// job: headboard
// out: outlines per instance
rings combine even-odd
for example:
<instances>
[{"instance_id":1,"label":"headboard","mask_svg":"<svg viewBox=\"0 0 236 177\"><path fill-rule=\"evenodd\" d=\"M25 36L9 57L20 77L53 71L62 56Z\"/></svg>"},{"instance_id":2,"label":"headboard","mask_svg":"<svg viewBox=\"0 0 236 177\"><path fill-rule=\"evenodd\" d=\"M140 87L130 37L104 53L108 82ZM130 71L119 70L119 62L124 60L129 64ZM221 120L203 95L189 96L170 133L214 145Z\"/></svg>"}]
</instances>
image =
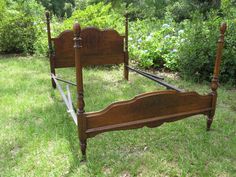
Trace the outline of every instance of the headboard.
<instances>
[{"instance_id":1,"label":"headboard","mask_svg":"<svg viewBox=\"0 0 236 177\"><path fill-rule=\"evenodd\" d=\"M110 29L105 30L101 30L95 27L90 27L80 30L79 37L78 35L75 37L79 38L80 43L79 58L81 66L97 65L116 64L120 64L124 63L124 76L128 81L128 68L126 67L128 64L128 17L126 14L125 32L124 36L120 35L116 30ZM58 37L54 38L51 37L50 22L50 17L49 12L46 12L48 39L49 52L50 64L51 73L55 75L55 69L60 68L75 67L75 63L76 58L75 53L75 47L74 45L75 35L74 31L70 30L66 30L61 33ZM52 79L52 84L55 89L56 86Z\"/></svg>"},{"instance_id":2,"label":"headboard","mask_svg":"<svg viewBox=\"0 0 236 177\"><path fill-rule=\"evenodd\" d=\"M111 29L107 30L101 30L97 28L92 27L81 30L81 34L82 46L80 55L83 66L92 65L117 64L124 63L124 36L119 35L117 31ZM75 67L75 60L74 55L75 57L74 46L74 40L73 42L74 34L72 30L66 30L60 34L57 38L52 38L53 57L55 68Z\"/></svg>"},{"instance_id":3,"label":"headboard","mask_svg":"<svg viewBox=\"0 0 236 177\"><path fill-rule=\"evenodd\" d=\"M113 29L101 30L95 27L89 27L81 30L80 37L82 41L82 47L80 51L81 60L82 66L94 65L115 64L119 64L124 63L125 50L125 46L126 42L125 43L126 36L123 36ZM47 21L47 25L49 50L51 57L50 57L53 62L54 68L58 68L75 67L75 61L74 40L73 42L74 36L74 32L71 30L66 30L62 32L59 36L55 38L51 38L50 24L49 15L50 14L46 13Z\"/></svg>"},{"instance_id":4,"label":"headboard","mask_svg":"<svg viewBox=\"0 0 236 177\"><path fill-rule=\"evenodd\" d=\"M81 44L80 57L82 66L93 65L115 64L119 64L124 63L124 36L122 36L116 31L111 29L105 30L101 30L97 28L91 27L83 29L82 28L80 35L81 40Z\"/></svg>"},{"instance_id":5,"label":"headboard","mask_svg":"<svg viewBox=\"0 0 236 177\"><path fill-rule=\"evenodd\" d=\"M73 37L74 39L74 34L72 30L65 30L67 31L63 31L57 38L53 38L51 39L53 51L52 55L54 64L54 67L57 68L75 67L75 60L74 58L75 54L73 44L74 46Z\"/></svg>"}]
</instances>

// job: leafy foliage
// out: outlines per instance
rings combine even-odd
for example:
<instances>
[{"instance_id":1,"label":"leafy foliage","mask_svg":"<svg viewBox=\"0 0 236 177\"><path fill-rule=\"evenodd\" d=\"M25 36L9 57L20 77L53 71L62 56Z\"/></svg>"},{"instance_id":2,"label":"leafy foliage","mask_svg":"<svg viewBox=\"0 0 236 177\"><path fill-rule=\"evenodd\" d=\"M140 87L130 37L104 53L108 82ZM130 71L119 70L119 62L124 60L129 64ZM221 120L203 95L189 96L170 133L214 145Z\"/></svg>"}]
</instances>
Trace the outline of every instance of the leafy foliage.
<instances>
[{"instance_id":1,"label":"leafy foliage","mask_svg":"<svg viewBox=\"0 0 236 177\"><path fill-rule=\"evenodd\" d=\"M40 14L42 14L43 10L43 8L34 1L30 1L28 0L26 1L20 1L16 2L12 1L7 1L7 5L3 14L2 15L3 17L0 22L0 51L5 53L20 53L18 52L33 53L34 51L34 42L36 41L37 35L37 31L38 29L36 25L40 18Z\"/></svg>"},{"instance_id":2,"label":"leafy foliage","mask_svg":"<svg viewBox=\"0 0 236 177\"><path fill-rule=\"evenodd\" d=\"M131 25L130 34L131 35L130 42L131 43L130 47L130 51L131 57L135 59L141 67L149 68L150 67L161 68L165 67L174 71L177 67L175 58L177 50L178 45L177 44L180 39L181 31L179 32L174 28L175 23L163 24L157 21L137 21ZM153 31L150 33L151 29Z\"/></svg>"},{"instance_id":3,"label":"leafy foliage","mask_svg":"<svg viewBox=\"0 0 236 177\"><path fill-rule=\"evenodd\" d=\"M36 39L35 32L33 26L33 21L30 17L26 18L25 19L24 14L19 14L16 16L7 18L3 21L0 30L0 39L1 37L0 43L0 47L2 52L12 52L16 53L21 52L27 52L31 53L33 52L33 48L32 47L34 43L35 37Z\"/></svg>"},{"instance_id":4,"label":"leafy foliage","mask_svg":"<svg viewBox=\"0 0 236 177\"><path fill-rule=\"evenodd\" d=\"M79 22L82 27L93 26L101 28L113 28L122 34L124 31L124 14L127 9L129 16L129 45L130 57L135 63L144 68L167 69L173 71L178 71L183 77L193 79L197 81L210 80L213 69L216 49L216 43L219 32L217 29L222 21L227 21L229 27L226 36L225 48L222 62L221 77L221 81L235 83L236 72L235 55L236 42L235 34L236 0L214 0L210 1L204 0L180 0L176 1L172 0L123 0L61 0L57 1L53 0L0 0L0 51L10 53L17 52L34 53L38 55L45 55L47 52L47 37L43 6L52 12L52 33L54 37L62 31L68 29L72 29L74 22Z\"/></svg>"},{"instance_id":5,"label":"leafy foliage","mask_svg":"<svg viewBox=\"0 0 236 177\"><path fill-rule=\"evenodd\" d=\"M193 79L199 81L206 80L210 81L212 74L215 60L216 52L216 42L218 38L219 34L219 30L220 23L224 20L221 18L219 18L213 13L208 21L203 21L201 15L197 14L194 19L194 21L185 21L184 25L185 31L184 38L185 40L181 43L180 48L178 55L178 60L180 73L185 77ZM228 20L228 27L225 39L225 44L221 67L221 76L220 80L223 82L228 82L235 83L236 69L236 53L235 46L236 48L235 35L236 31L235 24L235 20Z\"/></svg>"},{"instance_id":6,"label":"leafy foliage","mask_svg":"<svg viewBox=\"0 0 236 177\"><path fill-rule=\"evenodd\" d=\"M71 16L71 15L73 11L73 7L74 9L75 4L74 0L37 0L37 2L42 4L46 9L50 11L54 14L58 16L58 17Z\"/></svg>"},{"instance_id":7,"label":"leafy foliage","mask_svg":"<svg viewBox=\"0 0 236 177\"><path fill-rule=\"evenodd\" d=\"M121 29L122 23L122 18L125 19L122 16L114 12L114 10L112 8L111 4L104 5L106 4L103 3L97 3L99 4L91 5L87 6L86 9L82 10L79 9L75 11L74 12L70 18L66 19L63 23L63 29L71 29L73 25L75 22L79 22L80 23L82 27L93 26L95 26L101 28L110 28Z\"/></svg>"}]
</instances>

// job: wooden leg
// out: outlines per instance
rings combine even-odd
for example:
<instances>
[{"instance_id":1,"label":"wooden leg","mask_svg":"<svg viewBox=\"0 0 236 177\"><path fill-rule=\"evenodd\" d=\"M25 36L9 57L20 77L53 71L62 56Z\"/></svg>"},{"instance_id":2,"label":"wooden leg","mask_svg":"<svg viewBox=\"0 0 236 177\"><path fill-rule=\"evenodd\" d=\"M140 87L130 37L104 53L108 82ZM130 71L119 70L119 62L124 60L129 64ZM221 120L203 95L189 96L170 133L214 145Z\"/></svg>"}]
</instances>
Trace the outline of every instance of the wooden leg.
<instances>
[{"instance_id":1,"label":"wooden leg","mask_svg":"<svg viewBox=\"0 0 236 177\"><path fill-rule=\"evenodd\" d=\"M87 140L86 139L84 140L80 140L80 146L82 154L82 161L86 161L86 150L87 144Z\"/></svg>"},{"instance_id":2,"label":"wooden leg","mask_svg":"<svg viewBox=\"0 0 236 177\"><path fill-rule=\"evenodd\" d=\"M55 90L56 88L56 84L54 80L52 79L54 78L51 78L52 86Z\"/></svg>"},{"instance_id":3,"label":"wooden leg","mask_svg":"<svg viewBox=\"0 0 236 177\"><path fill-rule=\"evenodd\" d=\"M129 71L127 67L125 65L124 68L124 77L128 82L129 78Z\"/></svg>"},{"instance_id":4,"label":"wooden leg","mask_svg":"<svg viewBox=\"0 0 236 177\"><path fill-rule=\"evenodd\" d=\"M213 116L209 116L211 115L207 116L207 131L211 131L210 130L213 120Z\"/></svg>"}]
</instances>

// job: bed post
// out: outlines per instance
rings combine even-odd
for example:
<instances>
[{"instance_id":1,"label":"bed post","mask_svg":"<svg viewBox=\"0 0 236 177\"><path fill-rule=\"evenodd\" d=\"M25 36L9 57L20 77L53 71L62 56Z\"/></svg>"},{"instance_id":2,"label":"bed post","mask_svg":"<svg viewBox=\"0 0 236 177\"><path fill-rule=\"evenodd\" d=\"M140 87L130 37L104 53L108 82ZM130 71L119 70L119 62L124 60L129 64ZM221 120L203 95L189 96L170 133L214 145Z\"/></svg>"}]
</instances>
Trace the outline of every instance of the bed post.
<instances>
[{"instance_id":1,"label":"bed post","mask_svg":"<svg viewBox=\"0 0 236 177\"><path fill-rule=\"evenodd\" d=\"M77 90L77 108L78 112L77 113L78 129L80 144L80 146L82 154L82 160L86 160L86 153L87 139L85 131L86 131L86 120L84 114L85 111L84 110L85 103L84 103L83 84L82 66L81 62L80 57L80 51L82 47L81 41L82 42L80 35L81 31L81 28L79 24L77 23L76 23L73 28L74 30L74 39L75 57L76 74Z\"/></svg>"},{"instance_id":2,"label":"bed post","mask_svg":"<svg viewBox=\"0 0 236 177\"><path fill-rule=\"evenodd\" d=\"M49 53L50 65L50 69L51 73L55 75L55 70L53 58L53 52L52 45L51 36L50 21L50 15L48 11L45 13L46 17L47 28L48 40L48 45ZM53 79L54 78L51 78L52 86L55 90L56 87L56 84Z\"/></svg>"},{"instance_id":3,"label":"bed post","mask_svg":"<svg viewBox=\"0 0 236 177\"><path fill-rule=\"evenodd\" d=\"M124 56L125 54L124 59L124 77L127 81L129 78L129 70L127 66L129 65L129 60L128 45L128 14L126 11L125 18L125 52Z\"/></svg>"},{"instance_id":4,"label":"bed post","mask_svg":"<svg viewBox=\"0 0 236 177\"><path fill-rule=\"evenodd\" d=\"M213 122L213 118L215 113L217 97L217 89L219 85L219 77L220 67L222 55L224 44L224 35L227 27L226 23L223 23L220 28L220 35L217 46L217 50L215 62L214 72L211 84L211 88L212 92L211 93L213 97L212 98L212 110L208 116L207 123L207 131L209 131L212 123Z\"/></svg>"}]
</instances>

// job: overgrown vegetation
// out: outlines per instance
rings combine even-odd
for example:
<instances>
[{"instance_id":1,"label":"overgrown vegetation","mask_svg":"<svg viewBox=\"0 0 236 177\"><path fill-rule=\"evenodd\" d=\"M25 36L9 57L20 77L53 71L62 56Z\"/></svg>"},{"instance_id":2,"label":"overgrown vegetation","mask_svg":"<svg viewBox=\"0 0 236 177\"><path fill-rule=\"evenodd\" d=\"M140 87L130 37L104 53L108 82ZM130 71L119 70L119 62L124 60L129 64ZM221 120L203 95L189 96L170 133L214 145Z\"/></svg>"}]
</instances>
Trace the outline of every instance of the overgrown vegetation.
<instances>
[{"instance_id":1,"label":"overgrown vegetation","mask_svg":"<svg viewBox=\"0 0 236 177\"><path fill-rule=\"evenodd\" d=\"M191 118L163 125L157 128L144 128L136 130L111 132L105 133L89 139L87 151L88 159L86 163L80 163L81 156L79 148L79 142L76 127L68 114L58 91L52 89L49 74L49 64L47 59L34 57L3 58L0 56L0 161L0 176L82 176L90 177L97 176L186 176L234 176L236 171L235 161L236 147L235 131L236 123L236 90L221 86L219 90L218 105L211 132L206 132L206 116L195 116ZM130 82L123 81L123 70L116 67L111 70L93 68L84 70L85 98L85 111L96 111L104 108L114 101L129 99L140 93L162 89L153 82L134 73L130 74ZM167 77L169 82L187 90L195 90L201 93L210 93L209 84L197 84ZM58 74L73 81L75 76L73 69L64 69L57 72ZM76 96L76 88L72 88L71 92L75 102Z\"/></svg>"},{"instance_id":2,"label":"overgrown vegetation","mask_svg":"<svg viewBox=\"0 0 236 177\"><path fill-rule=\"evenodd\" d=\"M210 80L213 68L216 49L216 44L219 33L219 25L225 20L228 24L228 29L227 33L220 80L227 83L236 84L236 21L236 2L233 0L215 0L211 1L203 0L180 0L176 1L170 0L153 1L149 0L135 1L137 0L127 0L123 1L119 0L62 0L58 1L48 0L36 0L32 1L14 0L1 0L0 25L0 51L4 53L17 53L21 52L39 55L45 55L47 52L47 39L44 12L46 9L52 12L52 22L53 36L57 35L63 30L72 28L73 24L77 21L83 26L96 26L102 28L114 28L124 34L124 13L128 10L130 22L129 39L129 47L131 59L139 66L145 68L153 68L158 70L162 69L181 73L179 74L186 78L190 78L196 81Z\"/></svg>"}]
</instances>

